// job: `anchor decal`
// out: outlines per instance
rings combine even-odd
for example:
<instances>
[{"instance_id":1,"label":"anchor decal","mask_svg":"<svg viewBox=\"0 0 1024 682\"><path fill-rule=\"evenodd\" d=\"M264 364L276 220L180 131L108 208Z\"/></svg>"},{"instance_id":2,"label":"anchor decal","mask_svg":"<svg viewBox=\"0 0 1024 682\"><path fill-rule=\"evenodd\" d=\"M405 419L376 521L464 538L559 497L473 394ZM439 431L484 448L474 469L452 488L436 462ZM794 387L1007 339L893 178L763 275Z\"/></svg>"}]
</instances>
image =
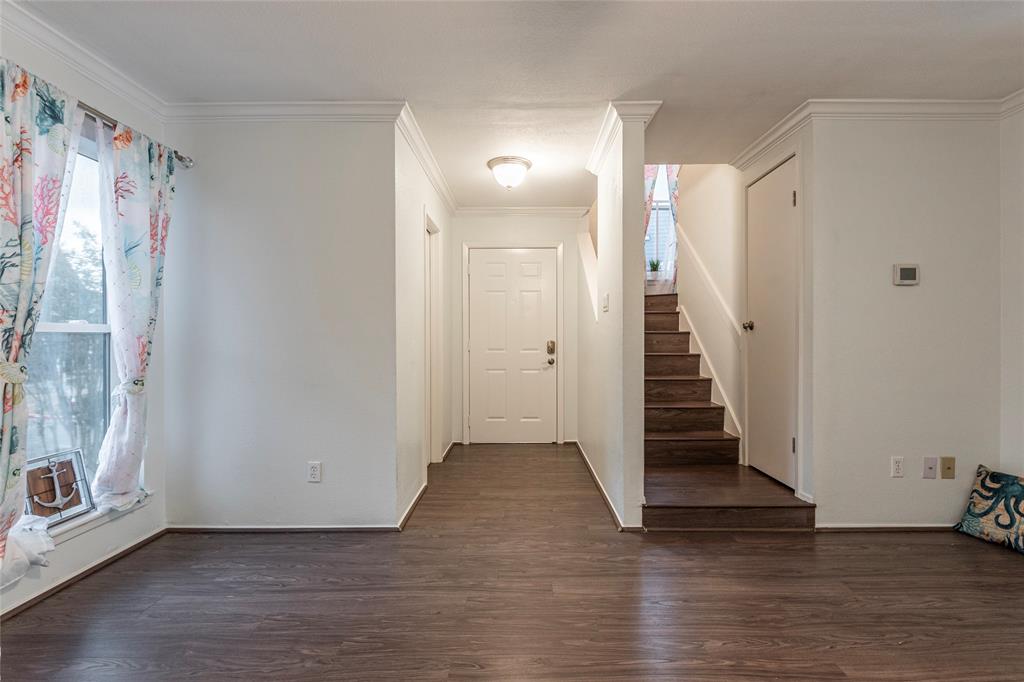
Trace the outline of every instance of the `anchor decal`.
<instances>
[{"instance_id":1,"label":"anchor decal","mask_svg":"<svg viewBox=\"0 0 1024 682\"><path fill-rule=\"evenodd\" d=\"M54 508L61 509L74 497L77 490L77 482L74 482L70 495L64 496L61 491L61 487L58 478L59 474L65 473L66 469L57 470L58 463L52 461L48 466L50 473L42 476L42 478L52 478L55 487L54 494L54 499L50 502L41 501L38 495L32 496L35 503L48 508Z\"/></svg>"}]
</instances>

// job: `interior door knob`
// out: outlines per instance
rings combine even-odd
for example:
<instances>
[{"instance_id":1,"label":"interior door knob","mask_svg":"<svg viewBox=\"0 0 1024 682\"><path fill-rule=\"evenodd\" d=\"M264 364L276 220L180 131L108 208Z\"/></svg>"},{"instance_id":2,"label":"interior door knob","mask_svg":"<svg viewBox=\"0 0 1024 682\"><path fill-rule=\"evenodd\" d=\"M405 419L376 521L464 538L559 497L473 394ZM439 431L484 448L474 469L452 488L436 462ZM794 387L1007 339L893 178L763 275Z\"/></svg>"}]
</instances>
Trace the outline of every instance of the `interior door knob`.
<instances>
[{"instance_id":1,"label":"interior door knob","mask_svg":"<svg viewBox=\"0 0 1024 682\"><path fill-rule=\"evenodd\" d=\"M551 357L547 359L547 364L552 365L556 364L555 363L555 359L552 357Z\"/></svg>"},{"instance_id":2,"label":"interior door knob","mask_svg":"<svg viewBox=\"0 0 1024 682\"><path fill-rule=\"evenodd\" d=\"M742 324L742 328L747 331L753 331L754 329L754 322L752 321L747 321Z\"/></svg>"}]
</instances>

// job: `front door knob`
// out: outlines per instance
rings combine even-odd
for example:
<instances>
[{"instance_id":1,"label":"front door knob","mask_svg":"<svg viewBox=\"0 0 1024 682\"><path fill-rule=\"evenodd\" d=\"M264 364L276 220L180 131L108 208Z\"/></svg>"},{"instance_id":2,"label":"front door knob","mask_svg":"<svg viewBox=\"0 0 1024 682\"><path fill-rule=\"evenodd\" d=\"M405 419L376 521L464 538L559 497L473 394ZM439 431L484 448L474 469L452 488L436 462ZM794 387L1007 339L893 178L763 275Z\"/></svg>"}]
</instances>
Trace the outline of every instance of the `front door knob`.
<instances>
[{"instance_id":1,"label":"front door knob","mask_svg":"<svg viewBox=\"0 0 1024 682\"><path fill-rule=\"evenodd\" d=\"M547 364L552 365L556 364L555 363L555 359L553 358L548 358L547 363Z\"/></svg>"}]
</instances>

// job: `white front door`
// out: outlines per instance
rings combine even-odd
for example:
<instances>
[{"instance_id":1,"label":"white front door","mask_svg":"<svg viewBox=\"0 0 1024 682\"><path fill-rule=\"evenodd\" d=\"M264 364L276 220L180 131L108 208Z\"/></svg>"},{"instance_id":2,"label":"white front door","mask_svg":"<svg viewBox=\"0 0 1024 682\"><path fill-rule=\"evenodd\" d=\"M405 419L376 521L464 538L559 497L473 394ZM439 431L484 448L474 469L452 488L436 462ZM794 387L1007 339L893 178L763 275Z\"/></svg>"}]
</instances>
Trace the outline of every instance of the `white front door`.
<instances>
[{"instance_id":1,"label":"white front door","mask_svg":"<svg viewBox=\"0 0 1024 682\"><path fill-rule=\"evenodd\" d=\"M469 249L469 418L471 442L500 443L547 443L556 441L557 361L556 249L530 249Z\"/></svg>"},{"instance_id":2,"label":"white front door","mask_svg":"<svg viewBox=\"0 0 1024 682\"><path fill-rule=\"evenodd\" d=\"M750 465L792 488L796 485L795 443L797 404L797 384L798 226L795 193L797 183L796 160L792 158L747 188L748 318L754 326L747 334L747 430L744 435Z\"/></svg>"}]
</instances>

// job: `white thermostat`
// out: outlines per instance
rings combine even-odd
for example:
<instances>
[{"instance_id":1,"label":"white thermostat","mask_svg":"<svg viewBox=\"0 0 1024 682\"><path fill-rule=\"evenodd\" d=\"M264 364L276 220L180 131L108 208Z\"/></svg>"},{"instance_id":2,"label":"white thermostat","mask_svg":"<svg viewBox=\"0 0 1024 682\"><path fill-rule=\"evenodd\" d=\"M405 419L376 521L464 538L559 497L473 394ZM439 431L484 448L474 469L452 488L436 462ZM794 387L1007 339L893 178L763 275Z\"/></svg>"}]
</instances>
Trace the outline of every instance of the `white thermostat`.
<instances>
[{"instance_id":1,"label":"white thermostat","mask_svg":"<svg viewBox=\"0 0 1024 682\"><path fill-rule=\"evenodd\" d=\"M911 286L919 284L919 266L916 264L895 264L893 267L893 284L897 286Z\"/></svg>"}]
</instances>

